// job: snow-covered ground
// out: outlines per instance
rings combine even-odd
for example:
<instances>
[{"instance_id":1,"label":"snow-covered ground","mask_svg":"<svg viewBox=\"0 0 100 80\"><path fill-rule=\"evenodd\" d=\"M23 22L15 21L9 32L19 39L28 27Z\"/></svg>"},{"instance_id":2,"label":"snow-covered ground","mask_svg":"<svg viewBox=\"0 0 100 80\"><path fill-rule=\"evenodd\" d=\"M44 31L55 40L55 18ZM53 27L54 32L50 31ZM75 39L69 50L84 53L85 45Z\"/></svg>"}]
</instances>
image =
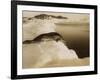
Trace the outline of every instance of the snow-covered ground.
<instances>
[{"instance_id":1,"label":"snow-covered ground","mask_svg":"<svg viewBox=\"0 0 100 80\"><path fill-rule=\"evenodd\" d=\"M52 41L48 42L41 43L31 44L23 44L23 51L22 56L23 62L22 60L23 64L23 68L27 68L42 67L48 67L53 66L51 67L56 66L54 67L60 66L58 67L63 66L80 66L85 65L83 66L88 65L89 65L89 58L87 58L79 59L76 54L74 50L69 49L60 42L56 43L55 41Z\"/></svg>"}]
</instances>

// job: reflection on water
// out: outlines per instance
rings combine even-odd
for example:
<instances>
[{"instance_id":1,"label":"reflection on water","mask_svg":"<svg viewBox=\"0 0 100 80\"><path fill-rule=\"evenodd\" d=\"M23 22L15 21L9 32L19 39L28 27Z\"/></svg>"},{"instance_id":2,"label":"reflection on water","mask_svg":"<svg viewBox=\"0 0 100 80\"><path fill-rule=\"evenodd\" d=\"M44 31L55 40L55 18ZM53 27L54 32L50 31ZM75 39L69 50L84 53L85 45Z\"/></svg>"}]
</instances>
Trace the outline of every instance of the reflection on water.
<instances>
[{"instance_id":1,"label":"reflection on water","mask_svg":"<svg viewBox=\"0 0 100 80\"><path fill-rule=\"evenodd\" d=\"M66 45L70 48L74 49L80 58L87 57L89 57L89 25L87 24L74 25L76 24L72 25L74 24L71 25L67 24L69 25L65 24L56 24L57 26L56 31L60 33L64 38L67 44Z\"/></svg>"}]
</instances>

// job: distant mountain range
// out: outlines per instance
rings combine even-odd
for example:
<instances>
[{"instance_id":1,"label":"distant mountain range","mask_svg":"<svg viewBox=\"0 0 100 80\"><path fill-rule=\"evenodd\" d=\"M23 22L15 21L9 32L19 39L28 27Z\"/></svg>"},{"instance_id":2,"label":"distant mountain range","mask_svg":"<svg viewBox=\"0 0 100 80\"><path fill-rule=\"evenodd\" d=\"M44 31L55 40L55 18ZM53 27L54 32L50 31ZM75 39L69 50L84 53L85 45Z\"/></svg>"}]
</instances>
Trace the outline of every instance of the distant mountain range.
<instances>
[{"instance_id":1,"label":"distant mountain range","mask_svg":"<svg viewBox=\"0 0 100 80\"><path fill-rule=\"evenodd\" d=\"M32 17L23 17L23 23L26 23L31 20L36 19L47 19L45 20L52 19L57 19L55 20L60 19L69 19L66 17L64 17L60 15L58 16L51 15L45 14L38 14L40 15L36 15Z\"/></svg>"},{"instance_id":2,"label":"distant mountain range","mask_svg":"<svg viewBox=\"0 0 100 80\"><path fill-rule=\"evenodd\" d=\"M45 14L42 14L34 16L34 18L39 19L47 19L51 18L62 19L69 19L66 17L64 17L60 15L58 16L51 15Z\"/></svg>"}]
</instances>

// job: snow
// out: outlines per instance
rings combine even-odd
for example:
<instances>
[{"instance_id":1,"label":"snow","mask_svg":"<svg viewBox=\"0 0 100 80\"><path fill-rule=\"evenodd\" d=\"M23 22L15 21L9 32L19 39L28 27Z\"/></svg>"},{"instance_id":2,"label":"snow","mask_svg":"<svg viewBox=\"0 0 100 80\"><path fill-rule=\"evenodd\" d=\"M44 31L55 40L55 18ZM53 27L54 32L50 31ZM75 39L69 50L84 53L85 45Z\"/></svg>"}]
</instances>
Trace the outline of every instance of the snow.
<instances>
[{"instance_id":1,"label":"snow","mask_svg":"<svg viewBox=\"0 0 100 80\"><path fill-rule=\"evenodd\" d=\"M44 33L55 32L55 28L56 28L55 24L53 23L49 20L33 19L35 20L33 20L26 24L23 24L23 41L27 40L31 40L38 36L39 35Z\"/></svg>"}]
</instances>

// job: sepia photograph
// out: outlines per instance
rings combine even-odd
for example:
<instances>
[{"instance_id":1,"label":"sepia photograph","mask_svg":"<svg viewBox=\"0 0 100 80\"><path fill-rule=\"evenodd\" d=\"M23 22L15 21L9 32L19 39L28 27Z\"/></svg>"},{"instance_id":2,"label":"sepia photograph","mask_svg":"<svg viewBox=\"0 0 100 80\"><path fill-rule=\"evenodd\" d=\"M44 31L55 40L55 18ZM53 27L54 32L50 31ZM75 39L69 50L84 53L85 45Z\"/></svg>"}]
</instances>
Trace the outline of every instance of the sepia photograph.
<instances>
[{"instance_id":1,"label":"sepia photograph","mask_svg":"<svg viewBox=\"0 0 100 80\"><path fill-rule=\"evenodd\" d=\"M97 37L97 6L93 5L84 5L72 4L52 3L41 2L25 1L12 1L11 6L11 57L11 78L14 79L36 78L49 77L67 76L80 75L97 74L97 41L96 43Z\"/></svg>"},{"instance_id":2,"label":"sepia photograph","mask_svg":"<svg viewBox=\"0 0 100 80\"><path fill-rule=\"evenodd\" d=\"M85 66L89 65L89 34L90 30L89 27L90 18L89 14L83 13L70 13L64 12L66 13L55 12L57 13L51 12L43 12L27 11L23 11L22 14L22 25L23 23L22 30L22 47L22 67L25 68L36 68L55 67L60 67L79 66Z\"/></svg>"}]
</instances>

